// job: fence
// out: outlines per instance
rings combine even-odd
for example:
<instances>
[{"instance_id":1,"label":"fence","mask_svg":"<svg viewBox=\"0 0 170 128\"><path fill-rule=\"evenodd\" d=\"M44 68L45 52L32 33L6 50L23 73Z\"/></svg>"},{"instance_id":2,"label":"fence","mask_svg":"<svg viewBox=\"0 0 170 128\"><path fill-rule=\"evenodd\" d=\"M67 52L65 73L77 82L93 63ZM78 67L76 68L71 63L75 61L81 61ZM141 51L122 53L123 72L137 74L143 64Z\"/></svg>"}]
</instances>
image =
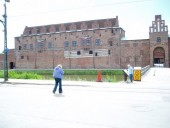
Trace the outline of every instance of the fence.
<instances>
[{"instance_id":1,"label":"fence","mask_svg":"<svg viewBox=\"0 0 170 128\"><path fill-rule=\"evenodd\" d=\"M150 69L150 65L143 67L141 71L142 76Z\"/></svg>"}]
</instances>

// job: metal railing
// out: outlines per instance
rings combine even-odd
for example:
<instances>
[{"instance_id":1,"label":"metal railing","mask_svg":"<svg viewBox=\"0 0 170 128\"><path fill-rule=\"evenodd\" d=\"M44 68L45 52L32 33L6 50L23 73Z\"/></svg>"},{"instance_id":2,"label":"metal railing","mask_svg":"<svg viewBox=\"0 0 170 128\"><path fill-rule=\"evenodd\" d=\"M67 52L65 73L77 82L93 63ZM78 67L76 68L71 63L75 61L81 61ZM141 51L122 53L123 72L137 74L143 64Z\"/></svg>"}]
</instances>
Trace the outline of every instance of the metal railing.
<instances>
[{"instance_id":1,"label":"metal railing","mask_svg":"<svg viewBox=\"0 0 170 128\"><path fill-rule=\"evenodd\" d=\"M141 70L142 77L150 68L150 65L143 67Z\"/></svg>"}]
</instances>

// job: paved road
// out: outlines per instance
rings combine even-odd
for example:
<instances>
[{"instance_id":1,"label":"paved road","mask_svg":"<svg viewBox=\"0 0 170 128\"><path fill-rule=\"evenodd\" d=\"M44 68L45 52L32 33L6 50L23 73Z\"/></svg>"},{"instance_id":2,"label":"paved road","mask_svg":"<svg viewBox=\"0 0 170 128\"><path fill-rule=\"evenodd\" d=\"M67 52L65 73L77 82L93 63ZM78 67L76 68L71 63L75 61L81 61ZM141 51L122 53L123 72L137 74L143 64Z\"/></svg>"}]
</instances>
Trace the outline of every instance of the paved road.
<instances>
[{"instance_id":1,"label":"paved road","mask_svg":"<svg viewBox=\"0 0 170 128\"><path fill-rule=\"evenodd\" d=\"M170 68L151 68L149 72L143 77L141 82L136 82L129 84L122 82L119 83L89 82L63 81L63 84L68 86L62 86L64 92L62 95L58 94L52 94L53 85L53 81L42 81L42 83L39 81L25 81L25 85L23 80L9 80L9 83L3 83L1 79L0 88L0 128L38 128L36 127L45 128L169 128L170 124ZM70 85L77 85L75 86L69 86Z\"/></svg>"}]
</instances>

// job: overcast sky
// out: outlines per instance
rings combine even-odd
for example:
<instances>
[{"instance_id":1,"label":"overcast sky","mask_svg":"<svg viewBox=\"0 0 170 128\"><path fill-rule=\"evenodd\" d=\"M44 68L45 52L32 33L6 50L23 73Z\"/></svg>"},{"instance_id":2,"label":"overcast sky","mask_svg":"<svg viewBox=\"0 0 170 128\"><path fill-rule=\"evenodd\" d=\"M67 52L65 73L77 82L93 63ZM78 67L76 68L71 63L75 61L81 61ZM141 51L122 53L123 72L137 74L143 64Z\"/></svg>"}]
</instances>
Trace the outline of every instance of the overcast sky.
<instances>
[{"instance_id":1,"label":"overcast sky","mask_svg":"<svg viewBox=\"0 0 170 128\"><path fill-rule=\"evenodd\" d=\"M110 18L114 18L118 15L119 22L119 26L123 28L126 32L125 35L127 39L147 39L149 36L149 25L150 27L155 18L155 15L162 15L162 19L165 20L165 24L170 28L170 0L10 0L10 3L7 3L7 18L8 44L8 48L14 48L14 38L19 36L23 33L25 26L36 26L53 24L73 22L80 21ZM3 26L0 22L0 52L2 52L4 48L4 35L3 30ZM4 0L0 0L0 18L2 21L3 19L2 15L4 14Z\"/></svg>"}]
</instances>

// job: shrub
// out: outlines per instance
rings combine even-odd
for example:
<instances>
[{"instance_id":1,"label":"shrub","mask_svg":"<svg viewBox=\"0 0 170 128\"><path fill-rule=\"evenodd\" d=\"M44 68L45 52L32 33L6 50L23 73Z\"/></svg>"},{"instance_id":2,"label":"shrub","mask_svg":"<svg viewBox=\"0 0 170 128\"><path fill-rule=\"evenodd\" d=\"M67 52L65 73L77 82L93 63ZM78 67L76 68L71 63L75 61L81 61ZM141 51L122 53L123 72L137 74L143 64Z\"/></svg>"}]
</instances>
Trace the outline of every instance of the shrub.
<instances>
[{"instance_id":1,"label":"shrub","mask_svg":"<svg viewBox=\"0 0 170 128\"><path fill-rule=\"evenodd\" d=\"M43 79L43 77L37 74L29 72L21 72L9 71L8 76L10 77L8 78L22 79Z\"/></svg>"}]
</instances>

